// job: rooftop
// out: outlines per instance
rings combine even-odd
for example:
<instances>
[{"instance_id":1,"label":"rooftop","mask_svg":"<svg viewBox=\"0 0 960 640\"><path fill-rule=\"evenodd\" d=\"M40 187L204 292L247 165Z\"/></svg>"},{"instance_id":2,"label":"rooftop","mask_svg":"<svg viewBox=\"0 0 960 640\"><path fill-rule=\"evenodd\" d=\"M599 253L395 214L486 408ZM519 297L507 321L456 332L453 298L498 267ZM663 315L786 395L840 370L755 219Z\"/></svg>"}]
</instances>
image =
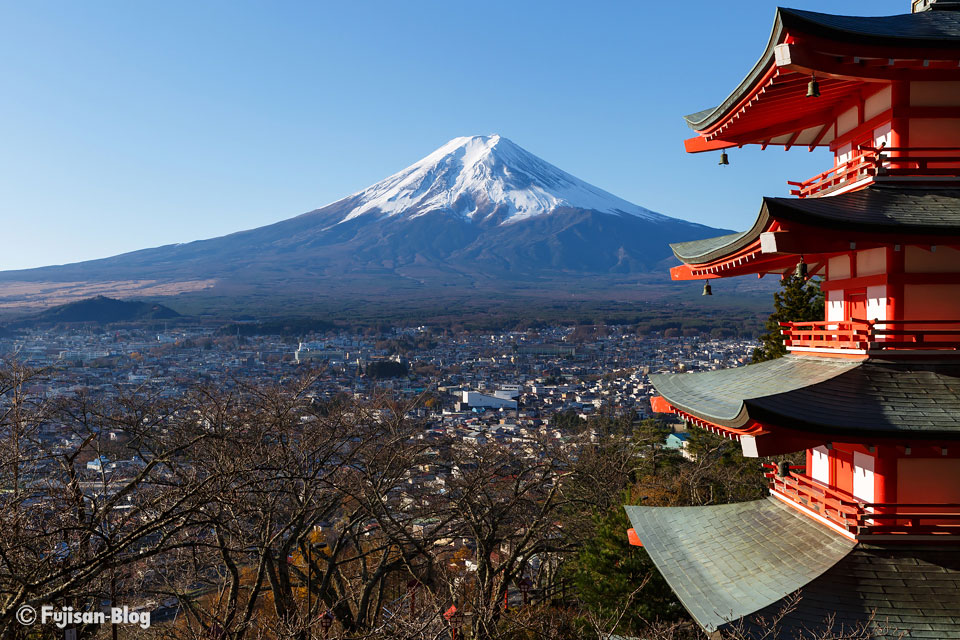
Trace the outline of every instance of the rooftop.
<instances>
[{"instance_id":1,"label":"rooftop","mask_svg":"<svg viewBox=\"0 0 960 640\"><path fill-rule=\"evenodd\" d=\"M708 631L742 626L750 637L768 637L770 621L789 608L778 624L781 637L794 637L833 618L833 631L864 625L885 629L877 638L900 638L903 631L911 638L960 638L960 550L943 548L881 547L858 544L831 531L772 497L764 500L728 505L676 508L625 506L638 539L694 619Z\"/></svg>"},{"instance_id":2,"label":"rooftop","mask_svg":"<svg viewBox=\"0 0 960 640\"><path fill-rule=\"evenodd\" d=\"M655 507L627 506L626 510L636 534L666 580L698 624L711 631L781 600L828 570L850 552L854 545L852 541L835 534L777 500L771 498L754 502L702 507Z\"/></svg>"},{"instance_id":3,"label":"rooftop","mask_svg":"<svg viewBox=\"0 0 960 640\"><path fill-rule=\"evenodd\" d=\"M798 223L807 227L867 233L896 235L897 240L908 234L938 236L942 241L951 236L960 236L960 188L952 187L937 188L900 185L873 184L865 188L825 198L812 198L764 197L760 211L754 224L748 231L706 239L669 245L678 259L689 264L704 264L747 248L753 243L759 243L761 234L769 230L773 222Z\"/></svg>"},{"instance_id":4,"label":"rooftop","mask_svg":"<svg viewBox=\"0 0 960 640\"><path fill-rule=\"evenodd\" d=\"M925 439L956 438L960 435L960 364L874 360L854 360L788 355L775 360L736 368L688 374L657 374L649 376L651 383L668 403L688 415L721 427L743 429L756 422L831 438L835 436Z\"/></svg>"},{"instance_id":5,"label":"rooftop","mask_svg":"<svg viewBox=\"0 0 960 640\"><path fill-rule=\"evenodd\" d=\"M705 132L724 122L725 118L761 87L769 89L767 97L803 97L807 83L793 84L794 75L809 75L809 65L831 67L819 69L819 76L825 80L821 86L822 98L815 107L827 113L849 93L862 85L858 78L886 74L892 78L910 62L916 62L919 70L924 73L940 71L937 64L931 67L930 60L946 55L956 58L960 50L960 12L934 11L880 17L844 16L790 9L778 8L767 46L758 61L744 79L719 106L687 115L685 119L690 127L699 132ZM788 46L788 34L812 36L818 39L817 48L831 48L830 42L857 47L860 56L814 57L797 66L789 55L778 54L778 46ZM764 138L750 139L745 124L730 127L722 136L723 140L736 136L739 141L762 142ZM758 115L769 116L776 105L767 107L764 99L755 97L747 106L753 106ZM873 54L877 60L891 61L888 66L864 65ZM901 61L897 48L908 50ZM821 140L816 144L826 144L830 140Z\"/></svg>"}]
</instances>

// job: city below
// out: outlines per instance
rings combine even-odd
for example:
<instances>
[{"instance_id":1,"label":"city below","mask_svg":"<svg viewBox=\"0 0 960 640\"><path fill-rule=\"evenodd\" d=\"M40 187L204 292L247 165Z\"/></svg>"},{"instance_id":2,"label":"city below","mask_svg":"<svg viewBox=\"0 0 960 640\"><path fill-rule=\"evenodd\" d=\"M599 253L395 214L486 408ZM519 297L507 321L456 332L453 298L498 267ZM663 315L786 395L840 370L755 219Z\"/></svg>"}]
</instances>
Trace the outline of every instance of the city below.
<instances>
[{"instance_id":1,"label":"city below","mask_svg":"<svg viewBox=\"0 0 960 640\"><path fill-rule=\"evenodd\" d=\"M334 335L308 336L299 341L277 336L226 335L206 327L184 327L166 331L143 329L99 330L22 330L17 338L0 338L0 355L24 365L49 370L43 380L34 382L26 391L37 398L52 398L84 391L106 398L125 393L174 398L199 384L225 389L244 384L272 384L313 373L317 378L309 393L322 402L344 394L362 402L388 393L393 397L411 399L426 395L434 399L420 416L430 428L440 428L463 437L486 437L545 426L557 412L573 411L586 418L604 406L617 412L635 412L638 420L651 415L648 373L713 370L746 364L757 343L753 339L679 336L676 329L644 335L616 326L591 327L581 336L583 327L550 327L528 332L466 333L434 332L425 327L398 328L377 336L341 332Z\"/></svg>"}]
</instances>

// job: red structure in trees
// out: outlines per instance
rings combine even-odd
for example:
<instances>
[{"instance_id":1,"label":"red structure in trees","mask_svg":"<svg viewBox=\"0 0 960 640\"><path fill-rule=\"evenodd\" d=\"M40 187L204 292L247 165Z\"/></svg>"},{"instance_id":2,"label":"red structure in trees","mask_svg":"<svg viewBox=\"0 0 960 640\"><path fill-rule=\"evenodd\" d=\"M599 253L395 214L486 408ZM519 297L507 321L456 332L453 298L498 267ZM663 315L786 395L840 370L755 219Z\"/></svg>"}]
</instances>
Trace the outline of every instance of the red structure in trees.
<instances>
[{"instance_id":1,"label":"red structure in trees","mask_svg":"<svg viewBox=\"0 0 960 640\"><path fill-rule=\"evenodd\" d=\"M689 152L718 151L750 144L832 150L834 166L810 179L788 182L793 197L766 197L754 226L743 233L672 245L682 264L671 271L675 280L702 280L750 274L821 278L827 304L823 321L783 324L788 355L778 360L721 371L650 376L658 392L652 407L740 443L746 456L762 457L807 451L804 469L769 464L770 498L752 503L696 508L626 507L633 523L631 542L641 542L694 618L711 633L736 624L759 629L758 617L772 618L793 593L802 597L781 623L786 638L836 613L834 626L866 624L915 637L960 638L960 10L958 2L916 0L911 14L882 17L852 17L779 9L764 56L720 106L686 117L696 135L684 142Z\"/></svg>"}]
</instances>

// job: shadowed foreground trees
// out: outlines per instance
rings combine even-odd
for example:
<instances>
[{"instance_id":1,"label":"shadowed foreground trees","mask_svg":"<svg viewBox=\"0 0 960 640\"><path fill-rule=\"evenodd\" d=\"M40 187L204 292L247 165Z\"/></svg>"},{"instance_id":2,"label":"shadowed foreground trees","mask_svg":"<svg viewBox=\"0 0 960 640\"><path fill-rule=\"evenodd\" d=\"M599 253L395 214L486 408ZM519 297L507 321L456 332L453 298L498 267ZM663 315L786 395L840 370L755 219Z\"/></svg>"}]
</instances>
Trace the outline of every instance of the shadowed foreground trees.
<instances>
[{"instance_id":1,"label":"shadowed foreground trees","mask_svg":"<svg viewBox=\"0 0 960 640\"><path fill-rule=\"evenodd\" d=\"M54 374L11 364L0 370L0 636L13 639L63 637L53 626L25 628L14 620L21 606L72 606L77 611L99 611L104 605L144 604L154 617L153 628L119 627L117 637L231 640L333 638L448 640L454 627L460 637L504 640L597 638L614 629L640 630L649 638L698 637L673 597L644 561L643 552L624 544L623 490L666 504L740 500L756 489L723 462L733 454L707 441L696 464L659 450L662 428L649 423L628 437L619 415L616 429L593 425L588 431L559 438L548 428L479 445L431 432L411 417L415 402L326 400L314 397L315 380L307 377L276 386L198 387L172 400L140 393L82 394L45 401L26 393ZM77 628L81 639L111 637L110 625L85 624Z\"/></svg>"}]
</instances>

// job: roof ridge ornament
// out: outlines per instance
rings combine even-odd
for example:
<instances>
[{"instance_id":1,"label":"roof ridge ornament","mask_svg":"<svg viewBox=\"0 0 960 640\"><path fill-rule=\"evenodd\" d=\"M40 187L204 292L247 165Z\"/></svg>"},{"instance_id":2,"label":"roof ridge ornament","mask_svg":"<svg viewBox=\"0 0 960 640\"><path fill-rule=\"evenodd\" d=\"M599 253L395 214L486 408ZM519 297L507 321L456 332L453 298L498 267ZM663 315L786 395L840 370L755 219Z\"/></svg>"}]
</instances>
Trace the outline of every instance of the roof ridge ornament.
<instances>
[{"instance_id":1,"label":"roof ridge ornament","mask_svg":"<svg viewBox=\"0 0 960 640\"><path fill-rule=\"evenodd\" d=\"M960 1L956 0L912 0L911 7L911 12L916 13L928 11L955 11L960 10Z\"/></svg>"}]
</instances>

